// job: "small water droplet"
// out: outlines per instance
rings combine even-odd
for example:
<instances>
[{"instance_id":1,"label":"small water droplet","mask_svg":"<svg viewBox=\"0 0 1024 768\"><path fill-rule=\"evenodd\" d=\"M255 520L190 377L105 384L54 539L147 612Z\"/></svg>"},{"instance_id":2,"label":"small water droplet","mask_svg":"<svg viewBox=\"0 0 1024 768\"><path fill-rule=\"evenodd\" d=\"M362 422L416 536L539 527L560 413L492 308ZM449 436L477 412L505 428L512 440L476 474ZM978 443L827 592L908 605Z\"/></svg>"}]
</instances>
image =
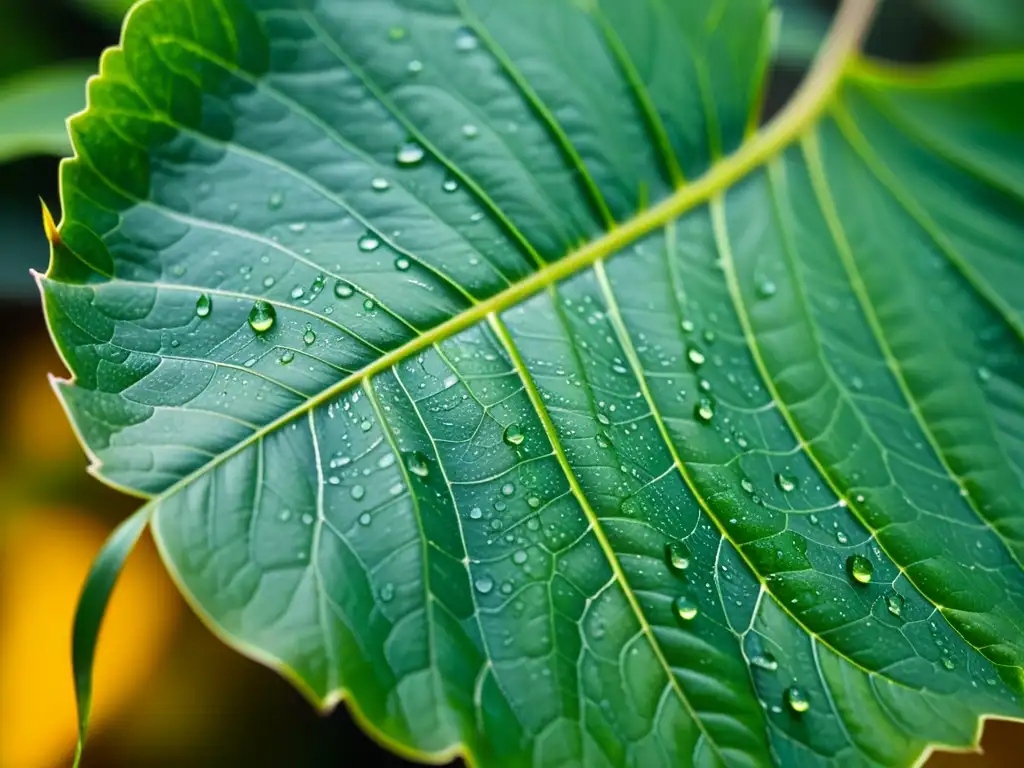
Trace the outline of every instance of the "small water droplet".
<instances>
[{"instance_id":1,"label":"small water droplet","mask_svg":"<svg viewBox=\"0 0 1024 768\"><path fill-rule=\"evenodd\" d=\"M786 689L784 693L784 698L787 705L791 711L797 714L801 714L807 712L810 708L810 702L805 691L797 685L793 685Z\"/></svg>"},{"instance_id":2,"label":"small water droplet","mask_svg":"<svg viewBox=\"0 0 1024 768\"><path fill-rule=\"evenodd\" d=\"M705 356L697 347L689 347L687 351L687 358L693 366L698 367L704 364L706 360Z\"/></svg>"},{"instance_id":3,"label":"small water droplet","mask_svg":"<svg viewBox=\"0 0 1024 768\"><path fill-rule=\"evenodd\" d=\"M702 397L695 407L694 412L695 418L703 423L710 423L714 416L714 403L710 398Z\"/></svg>"},{"instance_id":4,"label":"small water droplet","mask_svg":"<svg viewBox=\"0 0 1024 768\"><path fill-rule=\"evenodd\" d=\"M273 192L268 199L268 207L272 210L276 210L282 207L284 199L283 194L279 192Z\"/></svg>"},{"instance_id":5,"label":"small water droplet","mask_svg":"<svg viewBox=\"0 0 1024 768\"><path fill-rule=\"evenodd\" d=\"M479 134L479 129L475 124L471 124L467 123L462 126L462 133L465 138L471 139L476 138Z\"/></svg>"},{"instance_id":6,"label":"small water droplet","mask_svg":"<svg viewBox=\"0 0 1024 768\"><path fill-rule=\"evenodd\" d=\"M896 617L900 617L906 600L897 592L893 592L886 595L886 606L889 613Z\"/></svg>"},{"instance_id":7,"label":"small water droplet","mask_svg":"<svg viewBox=\"0 0 1024 768\"><path fill-rule=\"evenodd\" d=\"M456 49L462 51L469 51L475 49L478 45L478 39L474 33L469 29L465 27L461 27L456 31L455 40Z\"/></svg>"},{"instance_id":8,"label":"small water droplet","mask_svg":"<svg viewBox=\"0 0 1024 768\"><path fill-rule=\"evenodd\" d=\"M990 381L992 377L992 371L988 368L984 366L980 366L977 370L977 377L982 383L986 383Z\"/></svg>"},{"instance_id":9,"label":"small water droplet","mask_svg":"<svg viewBox=\"0 0 1024 768\"><path fill-rule=\"evenodd\" d=\"M766 651L764 652L753 656L750 660L751 665L767 671L776 671L778 667L778 662L771 653Z\"/></svg>"},{"instance_id":10,"label":"small water droplet","mask_svg":"<svg viewBox=\"0 0 1024 768\"><path fill-rule=\"evenodd\" d=\"M513 555L512 559L515 564L521 565L527 562L528 556L526 550L517 550Z\"/></svg>"},{"instance_id":11,"label":"small water droplet","mask_svg":"<svg viewBox=\"0 0 1024 768\"><path fill-rule=\"evenodd\" d=\"M943 667L948 670L952 670L956 667L952 659L944 655L941 660Z\"/></svg>"},{"instance_id":12,"label":"small water droplet","mask_svg":"<svg viewBox=\"0 0 1024 768\"><path fill-rule=\"evenodd\" d=\"M365 495L365 489L361 484L356 484L351 487L350 494L353 499L357 501L361 500Z\"/></svg>"},{"instance_id":13,"label":"small water droplet","mask_svg":"<svg viewBox=\"0 0 1024 768\"><path fill-rule=\"evenodd\" d=\"M276 311L274 306L262 300L257 300L254 304L248 316L248 323L253 330L258 333L264 333L270 330L274 325L276 318Z\"/></svg>"},{"instance_id":14,"label":"small water droplet","mask_svg":"<svg viewBox=\"0 0 1024 768\"><path fill-rule=\"evenodd\" d=\"M474 507L468 513L470 518L474 520L478 520L482 517L483 513L480 507Z\"/></svg>"},{"instance_id":15,"label":"small water droplet","mask_svg":"<svg viewBox=\"0 0 1024 768\"><path fill-rule=\"evenodd\" d=\"M264 288L268 288L272 287L275 283L275 279L271 276L264 277L263 284Z\"/></svg>"},{"instance_id":16,"label":"small water droplet","mask_svg":"<svg viewBox=\"0 0 1024 768\"><path fill-rule=\"evenodd\" d=\"M399 257L394 261L395 267L398 271L407 271L410 267L410 262L407 258L403 257Z\"/></svg>"},{"instance_id":17,"label":"small water droplet","mask_svg":"<svg viewBox=\"0 0 1024 768\"><path fill-rule=\"evenodd\" d=\"M690 565L690 552L684 543L676 541L666 545L666 559L670 567L677 572L685 571Z\"/></svg>"},{"instance_id":18,"label":"small water droplet","mask_svg":"<svg viewBox=\"0 0 1024 768\"><path fill-rule=\"evenodd\" d=\"M846 564L848 572L852 579L861 584L866 584L870 582L873 574L873 565L867 558L861 555L852 555L847 559Z\"/></svg>"},{"instance_id":19,"label":"small water droplet","mask_svg":"<svg viewBox=\"0 0 1024 768\"><path fill-rule=\"evenodd\" d=\"M382 602L389 602L394 598L395 588L392 583L387 583L382 586L379 592L379 597Z\"/></svg>"},{"instance_id":20,"label":"small water droplet","mask_svg":"<svg viewBox=\"0 0 1024 768\"><path fill-rule=\"evenodd\" d=\"M334 293L337 298L344 299L351 297L353 295L354 291L353 287L347 282L339 279L334 286Z\"/></svg>"},{"instance_id":21,"label":"small water droplet","mask_svg":"<svg viewBox=\"0 0 1024 768\"><path fill-rule=\"evenodd\" d=\"M357 244L360 251L367 252L371 252L377 249L380 245L380 241L373 233L367 233L360 237Z\"/></svg>"},{"instance_id":22,"label":"small water droplet","mask_svg":"<svg viewBox=\"0 0 1024 768\"><path fill-rule=\"evenodd\" d=\"M367 432L371 430L373 425L371 421L364 419L360 424L360 428L362 432Z\"/></svg>"},{"instance_id":23,"label":"small water droplet","mask_svg":"<svg viewBox=\"0 0 1024 768\"><path fill-rule=\"evenodd\" d=\"M425 154L423 148L416 142L410 141L401 145L398 149L396 155L396 161L399 165L406 166L412 166L417 164L423 160Z\"/></svg>"},{"instance_id":24,"label":"small water droplet","mask_svg":"<svg viewBox=\"0 0 1024 768\"><path fill-rule=\"evenodd\" d=\"M198 298L196 302L195 309L196 315L201 318L209 317L212 307L212 301L209 295L203 292Z\"/></svg>"},{"instance_id":25,"label":"small water droplet","mask_svg":"<svg viewBox=\"0 0 1024 768\"><path fill-rule=\"evenodd\" d=\"M390 188L390 184L387 179L381 177L377 177L371 180L371 186L374 191L382 192L387 190Z\"/></svg>"},{"instance_id":26,"label":"small water droplet","mask_svg":"<svg viewBox=\"0 0 1024 768\"><path fill-rule=\"evenodd\" d=\"M442 185L443 191L450 193L455 192L458 188L458 182L454 179L449 178L444 181Z\"/></svg>"},{"instance_id":27,"label":"small water droplet","mask_svg":"<svg viewBox=\"0 0 1024 768\"><path fill-rule=\"evenodd\" d=\"M316 335L312 328L308 326L303 335L303 341L306 346L312 345L316 339Z\"/></svg>"},{"instance_id":28,"label":"small water droplet","mask_svg":"<svg viewBox=\"0 0 1024 768\"><path fill-rule=\"evenodd\" d=\"M674 602L674 609L677 616L681 621L690 621L696 617L698 613L698 605L690 598L684 595L680 595Z\"/></svg>"},{"instance_id":29,"label":"small water droplet","mask_svg":"<svg viewBox=\"0 0 1024 768\"><path fill-rule=\"evenodd\" d=\"M836 536L837 542L842 545L848 544L848 536L842 531L837 531Z\"/></svg>"},{"instance_id":30,"label":"small water droplet","mask_svg":"<svg viewBox=\"0 0 1024 768\"><path fill-rule=\"evenodd\" d=\"M755 487L752 481L748 477L743 477L740 481L741 488L747 493L749 494L754 492Z\"/></svg>"},{"instance_id":31,"label":"small water droplet","mask_svg":"<svg viewBox=\"0 0 1024 768\"><path fill-rule=\"evenodd\" d=\"M474 586L479 593L485 595L491 592L494 586L494 582L493 579L487 576L477 578L474 582Z\"/></svg>"},{"instance_id":32,"label":"small water droplet","mask_svg":"<svg viewBox=\"0 0 1024 768\"><path fill-rule=\"evenodd\" d=\"M423 63L419 60L414 59L409 62L407 66L408 71L413 74L417 74L423 70Z\"/></svg>"},{"instance_id":33,"label":"small water droplet","mask_svg":"<svg viewBox=\"0 0 1024 768\"><path fill-rule=\"evenodd\" d=\"M797 482L795 478L781 473L776 473L775 478L775 483L780 490L786 493L793 491L797 486Z\"/></svg>"},{"instance_id":34,"label":"small water droplet","mask_svg":"<svg viewBox=\"0 0 1024 768\"><path fill-rule=\"evenodd\" d=\"M516 488L513 483L509 482L504 484L501 488L501 493L506 497L511 497L515 492Z\"/></svg>"},{"instance_id":35,"label":"small water droplet","mask_svg":"<svg viewBox=\"0 0 1024 768\"><path fill-rule=\"evenodd\" d=\"M363 307L364 311L368 312L372 312L376 307L375 303L371 298L366 298L363 303Z\"/></svg>"},{"instance_id":36,"label":"small water droplet","mask_svg":"<svg viewBox=\"0 0 1024 768\"><path fill-rule=\"evenodd\" d=\"M305 525L312 525L314 519L312 515L307 513L301 516L301 522Z\"/></svg>"},{"instance_id":37,"label":"small water droplet","mask_svg":"<svg viewBox=\"0 0 1024 768\"><path fill-rule=\"evenodd\" d=\"M278 362L282 365L287 365L294 361L295 356L293 351L289 349L290 350L284 350L278 358Z\"/></svg>"},{"instance_id":38,"label":"small water droplet","mask_svg":"<svg viewBox=\"0 0 1024 768\"><path fill-rule=\"evenodd\" d=\"M285 509L279 513L278 518L281 522L288 522L291 518L291 510Z\"/></svg>"},{"instance_id":39,"label":"small water droplet","mask_svg":"<svg viewBox=\"0 0 1024 768\"><path fill-rule=\"evenodd\" d=\"M517 423L512 423L507 426L503 433L503 439L505 443L511 446L518 446L522 445L525 439L525 436Z\"/></svg>"},{"instance_id":40,"label":"small water droplet","mask_svg":"<svg viewBox=\"0 0 1024 768\"><path fill-rule=\"evenodd\" d=\"M419 477L427 477L429 473L429 461L425 455L420 452L411 452L406 454L406 465L411 473Z\"/></svg>"},{"instance_id":41,"label":"small water droplet","mask_svg":"<svg viewBox=\"0 0 1024 768\"><path fill-rule=\"evenodd\" d=\"M362 513L358 519L359 524L364 526L368 526L372 521L372 516L368 513Z\"/></svg>"},{"instance_id":42,"label":"small water droplet","mask_svg":"<svg viewBox=\"0 0 1024 768\"><path fill-rule=\"evenodd\" d=\"M758 283L756 287L756 293L759 298L766 299L775 295L777 291L777 287L775 283L769 279L763 278Z\"/></svg>"},{"instance_id":43,"label":"small water droplet","mask_svg":"<svg viewBox=\"0 0 1024 768\"><path fill-rule=\"evenodd\" d=\"M300 299L304 296L305 292L304 288L300 286L295 286L290 293L290 297L294 300Z\"/></svg>"}]
</instances>

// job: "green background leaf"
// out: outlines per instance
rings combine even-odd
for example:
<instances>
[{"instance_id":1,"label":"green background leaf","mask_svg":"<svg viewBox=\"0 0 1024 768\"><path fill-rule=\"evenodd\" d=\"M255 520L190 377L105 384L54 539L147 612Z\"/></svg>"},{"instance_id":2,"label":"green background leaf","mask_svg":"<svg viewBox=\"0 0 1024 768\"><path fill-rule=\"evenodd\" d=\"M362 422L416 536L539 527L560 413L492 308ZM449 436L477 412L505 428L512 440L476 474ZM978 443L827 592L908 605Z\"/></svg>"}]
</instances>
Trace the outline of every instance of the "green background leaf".
<instances>
[{"instance_id":1,"label":"green background leaf","mask_svg":"<svg viewBox=\"0 0 1024 768\"><path fill-rule=\"evenodd\" d=\"M64 215L42 292L55 340L76 378L58 389L102 479L150 500L157 543L188 600L226 642L280 670L320 707L349 696L363 723L402 752L439 759L463 752L488 765L716 765L911 764L931 745L973 745L979 715L1021 716L1024 584L1021 513L1024 271L1014 249L1024 233L1020 124L1011 110L1024 99L1024 60L1016 56L924 74L900 74L854 61L839 84L840 55L768 129L754 133L770 36L767 2L327 2L297 11L290 2L152 0L139 6L90 87L90 110L72 123L77 158L62 168Z\"/></svg>"},{"instance_id":2,"label":"green background leaf","mask_svg":"<svg viewBox=\"0 0 1024 768\"><path fill-rule=\"evenodd\" d=\"M71 148L65 123L67 116L80 110L86 105L84 96L86 80L93 71L93 64L70 64L39 68L0 82L0 162L33 153L61 155L70 154Z\"/></svg>"}]
</instances>

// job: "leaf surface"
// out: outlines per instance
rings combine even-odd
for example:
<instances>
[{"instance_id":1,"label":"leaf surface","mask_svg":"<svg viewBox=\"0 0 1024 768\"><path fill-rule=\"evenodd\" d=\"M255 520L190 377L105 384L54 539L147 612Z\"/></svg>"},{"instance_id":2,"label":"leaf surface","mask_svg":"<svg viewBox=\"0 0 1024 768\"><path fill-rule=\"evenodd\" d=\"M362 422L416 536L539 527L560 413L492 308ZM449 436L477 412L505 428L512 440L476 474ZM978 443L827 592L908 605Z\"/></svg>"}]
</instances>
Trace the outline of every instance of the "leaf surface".
<instances>
[{"instance_id":1,"label":"leaf surface","mask_svg":"<svg viewBox=\"0 0 1024 768\"><path fill-rule=\"evenodd\" d=\"M926 74L902 74L838 57L769 128L755 130L771 31L767 2L350 0L318 3L152 0L133 9L120 48L108 51L72 131L78 157L62 167L64 214L42 292L55 339L76 379L57 388L103 479L147 498L158 546L185 595L221 638L282 672L324 708L348 695L362 722L400 751L438 761L462 752L483 765L912 765L930 745L972 746L981 715L1021 716L1024 621L1024 398L1021 132L1011 106L1024 100L1024 61L1013 57Z\"/></svg>"}]
</instances>

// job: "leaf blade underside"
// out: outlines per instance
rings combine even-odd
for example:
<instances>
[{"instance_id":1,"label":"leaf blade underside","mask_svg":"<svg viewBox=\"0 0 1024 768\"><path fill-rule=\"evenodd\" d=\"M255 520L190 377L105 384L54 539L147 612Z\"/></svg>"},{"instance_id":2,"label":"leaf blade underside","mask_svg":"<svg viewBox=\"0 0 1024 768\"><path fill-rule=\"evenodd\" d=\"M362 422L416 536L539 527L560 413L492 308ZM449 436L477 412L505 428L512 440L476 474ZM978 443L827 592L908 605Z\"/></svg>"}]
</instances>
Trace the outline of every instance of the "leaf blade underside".
<instances>
[{"instance_id":1,"label":"leaf blade underside","mask_svg":"<svg viewBox=\"0 0 1024 768\"><path fill-rule=\"evenodd\" d=\"M230 644L280 669L324 707L350 693L365 723L397 749L442 760L461 751L482 764L693 765L911 764L931 745L974 745L979 714L1020 716L1024 592L1022 506L1024 361L1014 257L1024 199L1007 150L1021 139L998 106L1024 94L1021 59L937 88L856 65L804 115L752 137L746 133L762 87L769 8L760 0L726 3L324 3L299 12L286 3L149 1L132 11L121 47L105 54L85 113L71 123L77 158L61 169L65 214L42 291L54 338L76 379L57 388L103 479L150 498L154 533L168 567L197 611ZM274 306L275 322L259 332L247 320L257 300ZM871 564L864 583L848 573L854 555ZM963 102L988 109L971 121Z\"/></svg>"}]
</instances>

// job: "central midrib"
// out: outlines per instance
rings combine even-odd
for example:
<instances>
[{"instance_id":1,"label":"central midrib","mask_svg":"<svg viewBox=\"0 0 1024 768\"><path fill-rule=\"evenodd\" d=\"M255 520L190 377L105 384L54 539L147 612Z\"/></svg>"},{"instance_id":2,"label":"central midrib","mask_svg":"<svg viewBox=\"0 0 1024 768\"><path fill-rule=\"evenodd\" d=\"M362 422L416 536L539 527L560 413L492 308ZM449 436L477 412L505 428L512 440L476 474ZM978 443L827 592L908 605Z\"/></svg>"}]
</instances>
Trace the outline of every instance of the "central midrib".
<instances>
[{"instance_id":1,"label":"central midrib","mask_svg":"<svg viewBox=\"0 0 1024 768\"><path fill-rule=\"evenodd\" d=\"M154 506L237 453L301 415L376 374L388 369L412 355L483 321L492 313L498 314L553 284L572 276L666 224L749 174L796 140L813 124L828 105L873 15L878 0L844 0L817 61L792 99L763 129L754 134L732 154L715 163L704 175L677 189L673 194L624 223L615 225L604 235L440 324L378 358L368 365L333 384L254 432L161 492L149 497Z\"/></svg>"}]
</instances>

